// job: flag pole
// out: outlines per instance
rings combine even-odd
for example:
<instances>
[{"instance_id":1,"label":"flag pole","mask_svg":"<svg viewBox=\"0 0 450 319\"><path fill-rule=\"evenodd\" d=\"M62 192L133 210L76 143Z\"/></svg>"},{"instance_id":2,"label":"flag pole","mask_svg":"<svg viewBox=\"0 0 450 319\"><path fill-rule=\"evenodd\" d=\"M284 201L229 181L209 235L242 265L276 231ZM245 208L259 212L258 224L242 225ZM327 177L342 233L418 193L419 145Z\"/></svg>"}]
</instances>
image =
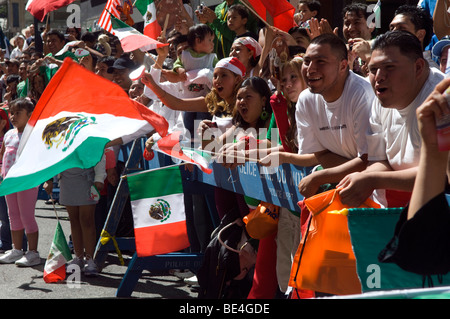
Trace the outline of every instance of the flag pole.
<instances>
[{"instance_id":1,"label":"flag pole","mask_svg":"<svg viewBox=\"0 0 450 319\"><path fill-rule=\"evenodd\" d=\"M147 170L144 170L139 172L128 174L123 175L119 178L124 179L125 179L129 176L133 176L143 174L152 171L156 171L158 170L170 168L184 165L189 164L194 164L192 163L182 162L184 163L170 165L168 166L161 167Z\"/></svg>"},{"instance_id":2,"label":"flag pole","mask_svg":"<svg viewBox=\"0 0 450 319\"><path fill-rule=\"evenodd\" d=\"M161 35L164 39L166 36L166 32L169 20L170 13L169 15L169 12L166 16L164 25L163 29L161 33Z\"/></svg>"},{"instance_id":3,"label":"flag pole","mask_svg":"<svg viewBox=\"0 0 450 319\"><path fill-rule=\"evenodd\" d=\"M207 153L213 156L213 157L222 155L220 153L209 151L203 150L199 150L192 148L187 147L183 147L184 149L201 152ZM237 155L235 157L233 154L233 157L239 160L242 160L251 162L260 163L260 160L258 159L248 158ZM226 157L227 157L227 155L223 155Z\"/></svg>"},{"instance_id":4,"label":"flag pole","mask_svg":"<svg viewBox=\"0 0 450 319\"><path fill-rule=\"evenodd\" d=\"M55 201L53 199L52 194L50 194L50 200L52 201L52 205L56 216L57 221L59 222L59 217L57 211L56 212Z\"/></svg>"}]
</instances>

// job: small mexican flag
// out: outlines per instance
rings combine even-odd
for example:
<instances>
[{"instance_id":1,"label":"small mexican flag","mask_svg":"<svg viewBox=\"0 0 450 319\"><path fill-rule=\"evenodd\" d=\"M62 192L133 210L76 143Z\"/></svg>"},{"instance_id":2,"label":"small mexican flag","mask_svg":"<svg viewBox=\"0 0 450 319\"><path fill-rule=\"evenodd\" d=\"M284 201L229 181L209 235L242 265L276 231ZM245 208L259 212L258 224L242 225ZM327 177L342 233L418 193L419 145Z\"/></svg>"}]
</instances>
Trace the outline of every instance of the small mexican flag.
<instances>
[{"instance_id":1,"label":"small mexican flag","mask_svg":"<svg viewBox=\"0 0 450 319\"><path fill-rule=\"evenodd\" d=\"M157 21L156 16L156 8L155 4L153 0L136 0L134 5L142 15L144 20L144 35L151 37L149 38L157 39L160 35L162 30L161 27Z\"/></svg>"},{"instance_id":2,"label":"small mexican flag","mask_svg":"<svg viewBox=\"0 0 450 319\"><path fill-rule=\"evenodd\" d=\"M66 278L66 263L72 259L71 253L66 240L64 234L63 230L59 221L58 221L55 233L48 257L47 258L44 268L44 274L43 278L46 283L52 283L61 281Z\"/></svg>"},{"instance_id":3,"label":"small mexican flag","mask_svg":"<svg viewBox=\"0 0 450 319\"><path fill-rule=\"evenodd\" d=\"M114 35L116 35L120 41L124 52L129 52L133 51L137 49L141 49L141 51L147 51L169 45L168 43L163 43L159 42L148 36L141 33L132 27L128 25L120 20L116 18L111 14L110 18Z\"/></svg>"},{"instance_id":4,"label":"small mexican flag","mask_svg":"<svg viewBox=\"0 0 450 319\"><path fill-rule=\"evenodd\" d=\"M212 158L211 154L203 151L185 147L180 144L181 132L179 131L174 131L174 132L156 141L152 148L154 150L184 161L190 163L197 165L202 171L208 174L212 174L212 169L208 167L211 162L212 164Z\"/></svg>"},{"instance_id":5,"label":"small mexican flag","mask_svg":"<svg viewBox=\"0 0 450 319\"><path fill-rule=\"evenodd\" d=\"M134 223L134 229L137 255L140 257L150 256L178 251L190 246L189 241L187 236L183 189L180 170L180 166L169 166L127 176Z\"/></svg>"}]
</instances>

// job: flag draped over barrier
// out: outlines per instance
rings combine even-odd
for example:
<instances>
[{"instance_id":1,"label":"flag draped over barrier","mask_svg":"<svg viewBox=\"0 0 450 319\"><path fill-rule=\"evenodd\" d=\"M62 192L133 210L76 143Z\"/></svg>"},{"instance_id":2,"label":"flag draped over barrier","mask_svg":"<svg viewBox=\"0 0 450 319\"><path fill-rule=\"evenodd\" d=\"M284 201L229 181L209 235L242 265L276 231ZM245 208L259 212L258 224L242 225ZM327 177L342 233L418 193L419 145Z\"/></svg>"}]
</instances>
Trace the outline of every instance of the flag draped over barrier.
<instances>
[{"instance_id":1,"label":"flag draped over barrier","mask_svg":"<svg viewBox=\"0 0 450 319\"><path fill-rule=\"evenodd\" d=\"M89 71L67 57L63 64L47 86L29 120L22 135L18 151L18 158L0 185L0 196L28 189L37 186L65 170L75 167L88 168L95 166L103 156L105 144L121 137L126 143L149 133L154 129L162 136L167 136L168 124L166 120L143 105L129 98L125 91L116 84Z\"/></svg>"},{"instance_id":2,"label":"flag draped over barrier","mask_svg":"<svg viewBox=\"0 0 450 319\"><path fill-rule=\"evenodd\" d=\"M348 214L348 226L351 238L352 246L356 259L357 271L361 284L362 292L399 289L420 288L424 287L427 283L422 275L417 274L403 270L394 263L382 263L378 261L378 256L381 251L392 238L394 234L395 226L399 219L402 208L371 209L351 208ZM450 286L450 276L448 273L439 280L438 276L430 276L433 286Z\"/></svg>"},{"instance_id":3,"label":"flag draped over barrier","mask_svg":"<svg viewBox=\"0 0 450 319\"><path fill-rule=\"evenodd\" d=\"M172 166L153 170L126 176L128 183L133 216L137 256L142 257L173 252L189 247L189 242L186 229L186 220L184 206L184 196L180 170L180 166Z\"/></svg>"}]
</instances>

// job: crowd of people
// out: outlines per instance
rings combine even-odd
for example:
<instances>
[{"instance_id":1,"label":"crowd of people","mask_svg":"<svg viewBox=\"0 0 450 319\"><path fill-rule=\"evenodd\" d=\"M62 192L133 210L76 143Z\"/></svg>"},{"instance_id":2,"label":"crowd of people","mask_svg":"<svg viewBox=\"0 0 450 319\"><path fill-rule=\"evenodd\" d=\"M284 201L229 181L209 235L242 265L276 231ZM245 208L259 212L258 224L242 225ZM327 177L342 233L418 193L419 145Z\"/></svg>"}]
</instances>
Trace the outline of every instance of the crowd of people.
<instances>
[{"instance_id":1,"label":"crowd of people","mask_svg":"<svg viewBox=\"0 0 450 319\"><path fill-rule=\"evenodd\" d=\"M1 97L2 178L12 164L27 119L45 88L66 57L70 57L89 70L119 85L128 95L166 118L169 124L169 131L182 130L190 145L212 153L224 167L233 169L247 161L255 161L264 166L277 166L284 163L315 168L312 173L302 178L298 186L299 193L306 199L324 190L324 185L337 188L343 204L358 208L369 196L382 207L409 207L408 220L401 219L402 225L423 214L415 213L438 193L443 193L448 180L445 176L448 160L447 152L436 151L436 133L431 130L435 119L449 113L442 96L449 83L445 78L450 30L442 21L447 12L433 12L443 1L420 1L418 6L404 5L397 8L386 33L375 35L375 24L370 22L366 4L355 2L344 7L342 30L333 27L320 15L321 5L317 0L298 0L291 30L285 31L266 25L238 0L225 0L213 9L208 7L192 8L189 3L182 4L191 18L179 21L157 40L170 44L150 52L138 50L124 53L116 36L105 32L95 33L69 28L63 32L46 28L41 32L45 52L38 52L34 45L34 30L16 36L10 41L14 48L8 57L2 56ZM54 182L58 181L60 189L59 203L67 208L71 224L71 238L76 262L88 276L99 273L92 257L120 173L117 160L118 146L110 146L100 164L90 169L69 169L43 185L50 195ZM280 207L277 233L251 242L257 253L251 268L245 267L239 278L249 282L240 289L245 299L292 298L289 280L293 257L302 237L301 228L309 213L305 207L299 212ZM0 198L2 263L15 263L20 266L33 266L39 263L37 223L33 220L37 189ZM260 200L205 184L205 193L185 195L186 222L191 252L206 252L215 224L237 208L239 219L260 205ZM403 257L414 261L415 252L406 243L397 247L391 243L386 249L396 256L394 263L404 264ZM199 284L195 273L188 270L174 270L173 274L193 285ZM151 154L153 145L160 137L157 133L149 132L145 150ZM130 78L130 73L142 65L146 68L144 75L135 81ZM100 201L88 195L93 184L100 192ZM233 281L232 277L217 295L223 298ZM282 43L285 50L277 51L276 43ZM435 191L428 183L440 184ZM396 230L396 238L403 235Z\"/></svg>"}]
</instances>

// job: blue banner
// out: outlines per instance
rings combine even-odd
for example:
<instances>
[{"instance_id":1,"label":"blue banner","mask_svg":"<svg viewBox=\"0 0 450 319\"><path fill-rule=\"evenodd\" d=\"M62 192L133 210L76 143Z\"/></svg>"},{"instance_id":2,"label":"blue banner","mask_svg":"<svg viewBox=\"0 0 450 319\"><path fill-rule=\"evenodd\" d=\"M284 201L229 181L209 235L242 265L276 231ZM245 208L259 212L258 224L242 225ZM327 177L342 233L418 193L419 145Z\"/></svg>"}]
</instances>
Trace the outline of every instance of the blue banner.
<instances>
[{"instance_id":1,"label":"blue banner","mask_svg":"<svg viewBox=\"0 0 450 319\"><path fill-rule=\"evenodd\" d=\"M234 169L229 169L225 168L220 164L213 162L210 167L213 168L212 174L207 174L196 168L194 178L195 180L212 185L264 201L272 203L278 206L301 212L297 204L303 197L298 190L298 184L302 178L311 172L312 167L299 167L289 164L284 164L274 168L267 168L253 162L248 162Z\"/></svg>"}]
</instances>

